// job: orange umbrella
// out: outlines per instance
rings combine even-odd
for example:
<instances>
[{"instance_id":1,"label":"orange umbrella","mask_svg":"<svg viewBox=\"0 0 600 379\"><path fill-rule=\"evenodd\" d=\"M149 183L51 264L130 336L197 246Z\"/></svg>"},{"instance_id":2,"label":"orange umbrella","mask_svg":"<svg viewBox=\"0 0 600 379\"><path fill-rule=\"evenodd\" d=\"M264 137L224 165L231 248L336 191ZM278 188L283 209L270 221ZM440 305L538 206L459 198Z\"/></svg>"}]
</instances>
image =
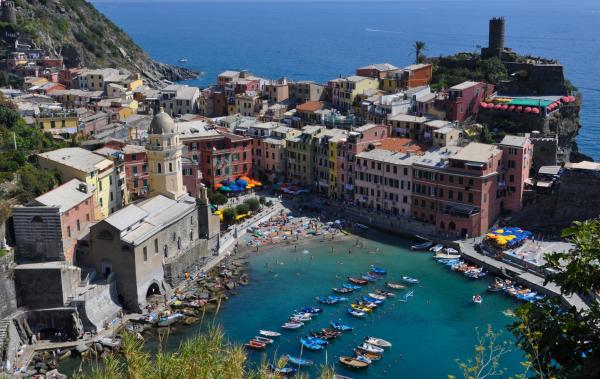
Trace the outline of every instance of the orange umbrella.
<instances>
[{"instance_id":1,"label":"orange umbrella","mask_svg":"<svg viewBox=\"0 0 600 379\"><path fill-rule=\"evenodd\" d=\"M222 187L224 185L220 183L217 184L215 184L214 187L216 189L218 189Z\"/></svg>"}]
</instances>

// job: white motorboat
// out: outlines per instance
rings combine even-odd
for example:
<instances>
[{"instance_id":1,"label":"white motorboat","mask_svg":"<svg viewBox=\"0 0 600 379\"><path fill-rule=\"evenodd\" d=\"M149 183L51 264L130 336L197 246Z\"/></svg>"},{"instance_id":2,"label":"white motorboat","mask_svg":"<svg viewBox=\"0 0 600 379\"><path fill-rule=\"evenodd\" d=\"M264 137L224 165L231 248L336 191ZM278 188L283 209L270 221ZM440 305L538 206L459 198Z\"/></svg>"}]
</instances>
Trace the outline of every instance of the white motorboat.
<instances>
[{"instance_id":1,"label":"white motorboat","mask_svg":"<svg viewBox=\"0 0 600 379\"><path fill-rule=\"evenodd\" d=\"M282 334L274 331L264 330L259 330L259 334L263 336L270 337L278 337Z\"/></svg>"},{"instance_id":2,"label":"white motorboat","mask_svg":"<svg viewBox=\"0 0 600 379\"><path fill-rule=\"evenodd\" d=\"M386 296L373 293L368 293L368 296L377 300L386 300L387 298Z\"/></svg>"},{"instance_id":3,"label":"white motorboat","mask_svg":"<svg viewBox=\"0 0 600 379\"><path fill-rule=\"evenodd\" d=\"M481 295L476 295L472 297L472 301L477 304L481 304L483 300Z\"/></svg>"},{"instance_id":4,"label":"white motorboat","mask_svg":"<svg viewBox=\"0 0 600 379\"><path fill-rule=\"evenodd\" d=\"M275 341L272 339L260 336L255 336L253 340L258 341L265 344L271 344Z\"/></svg>"},{"instance_id":5,"label":"white motorboat","mask_svg":"<svg viewBox=\"0 0 600 379\"><path fill-rule=\"evenodd\" d=\"M384 351L384 349L380 347L370 344L365 342L358 346L360 348L366 351L374 353L383 353Z\"/></svg>"},{"instance_id":6,"label":"white motorboat","mask_svg":"<svg viewBox=\"0 0 600 379\"><path fill-rule=\"evenodd\" d=\"M284 329L293 330L298 329L304 325L304 323L300 322L287 322L280 326Z\"/></svg>"},{"instance_id":7,"label":"white motorboat","mask_svg":"<svg viewBox=\"0 0 600 379\"><path fill-rule=\"evenodd\" d=\"M366 343L377 346L383 348L388 348L392 346L393 345L389 342L385 340L379 338L373 337L366 337L365 340Z\"/></svg>"},{"instance_id":8,"label":"white motorboat","mask_svg":"<svg viewBox=\"0 0 600 379\"><path fill-rule=\"evenodd\" d=\"M460 259L462 255L458 254L452 254L445 252L437 252L433 257L433 258L438 260L441 259L447 259L451 260L456 259Z\"/></svg>"}]
</instances>

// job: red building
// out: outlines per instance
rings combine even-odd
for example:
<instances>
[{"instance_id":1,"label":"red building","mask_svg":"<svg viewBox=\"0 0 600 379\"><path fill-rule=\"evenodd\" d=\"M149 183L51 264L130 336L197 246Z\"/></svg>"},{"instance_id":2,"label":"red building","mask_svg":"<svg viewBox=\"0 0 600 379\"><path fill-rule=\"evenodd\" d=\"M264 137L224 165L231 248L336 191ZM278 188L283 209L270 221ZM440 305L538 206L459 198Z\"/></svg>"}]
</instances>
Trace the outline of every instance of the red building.
<instances>
[{"instance_id":1,"label":"red building","mask_svg":"<svg viewBox=\"0 0 600 379\"><path fill-rule=\"evenodd\" d=\"M130 195L136 197L142 197L149 193L149 175L147 165L147 157L145 147L134 145L126 145L121 148L124 158L124 167L127 186Z\"/></svg>"},{"instance_id":2,"label":"red building","mask_svg":"<svg viewBox=\"0 0 600 379\"><path fill-rule=\"evenodd\" d=\"M498 191L503 151L496 146L478 143L471 143L464 148L449 146L427 153L413 163L413 187L411 213L413 218L436 226L436 231L443 235L477 236L485 233L499 215L502 193Z\"/></svg>"},{"instance_id":3,"label":"red building","mask_svg":"<svg viewBox=\"0 0 600 379\"><path fill-rule=\"evenodd\" d=\"M533 154L533 146L529 137L513 136L507 135L503 139L497 146L503 151L501 166L502 170L498 189L504 197L500 204L501 210L506 210L512 212L519 212L522 208L526 182L530 177Z\"/></svg>"},{"instance_id":4,"label":"red building","mask_svg":"<svg viewBox=\"0 0 600 379\"><path fill-rule=\"evenodd\" d=\"M203 136L194 135L188 136L182 136L182 142L186 147L187 157L197 164L201 173L202 181L206 184L208 188L212 188L226 179L233 180L241 176L252 176L252 138L233 134L225 131L220 131L219 134L214 134Z\"/></svg>"},{"instance_id":5,"label":"red building","mask_svg":"<svg viewBox=\"0 0 600 379\"><path fill-rule=\"evenodd\" d=\"M436 106L444 109L446 113L446 119L452 121L463 121L469 117L475 115L478 111L480 102L493 93L494 86L490 84L479 82L466 81L450 88L447 93L439 99L436 99Z\"/></svg>"}]
</instances>

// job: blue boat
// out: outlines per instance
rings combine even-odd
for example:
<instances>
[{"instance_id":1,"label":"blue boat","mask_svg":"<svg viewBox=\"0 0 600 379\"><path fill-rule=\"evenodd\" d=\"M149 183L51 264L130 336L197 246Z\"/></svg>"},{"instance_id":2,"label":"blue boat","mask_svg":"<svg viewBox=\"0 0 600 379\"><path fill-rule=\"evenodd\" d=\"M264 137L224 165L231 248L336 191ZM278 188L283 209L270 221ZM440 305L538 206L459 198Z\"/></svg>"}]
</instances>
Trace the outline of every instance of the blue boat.
<instances>
[{"instance_id":1,"label":"blue boat","mask_svg":"<svg viewBox=\"0 0 600 379\"><path fill-rule=\"evenodd\" d=\"M319 297L316 297L316 299L319 303L327 305L331 305L335 304L339 302L338 300L331 299L327 297L323 298Z\"/></svg>"},{"instance_id":2,"label":"blue boat","mask_svg":"<svg viewBox=\"0 0 600 379\"><path fill-rule=\"evenodd\" d=\"M352 331L353 329L353 327L349 325L347 325L332 321L330 321L330 325L335 329L341 331Z\"/></svg>"},{"instance_id":3,"label":"blue boat","mask_svg":"<svg viewBox=\"0 0 600 379\"><path fill-rule=\"evenodd\" d=\"M297 372L297 369L295 368L288 367L278 368L271 364L267 364L267 369L281 377L286 377L291 376Z\"/></svg>"},{"instance_id":4,"label":"blue boat","mask_svg":"<svg viewBox=\"0 0 600 379\"><path fill-rule=\"evenodd\" d=\"M383 304L384 302L384 300L375 299L369 296L365 296L361 298L363 299L362 300L369 303L373 303L379 305Z\"/></svg>"},{"instance_id":5,"label":"blue boat","mask_svg":"<svg viewBox=\"0 0 600 379\"><path fill-rule=\"evenodd\" d=\"M305 307L301 308L301 310L302 313L309 313L315 315L323 312L323 310L322 308L314 307Z\"/></svg>"},{"instance_id":6,"label":"blue boat","mask_svg":"<svg viewBox=\"0 0 600 379\"><path fill-rule=\"evenodd\" d=\"M304 338L301 338L300 341L303 347L310 350L319 350L324 349L324 345L318 343L312 342Z\"/></svg>"},{"instance_id":7,"label":"blue boat","mask_svg":"<svg viewBox=\"0 0 600 379\"><path fill-rule=\"evenodd\" d=\"M362 288L361 286L349 284L343 284L342 287L345 288L356 290L358 290Z\"/></svg>"},{"instance_id":8,"label":"blue boat","mask_svg":"<svg viewBox=\"0 0 600 379\"><path fill-rule=\"evenodd\" d=\"M368 281L369 282L373 282L377 280L381 279L381 277L373 275L367 274L366 275L362 275L361 278Z\"/></svg>"},{"instance_id":9,"label":"blue boat","mask_svg":"<svg viewBox=\"0 0 600 379\"><path fill-rule=\"evenodd\" d=\"M310 336L304 338L310 342L322 345L327 345L330 343L326 340L321 338Z\"/></svg>"},{"instance_id":10,"label":"blue boat","mask_svg":"<svg viewBox=\"0 0 600 379\"><path fill-rule=\"evenodd\" d=\"M361 311L355 310L351 308L348 308L347 311L349 314L355 317L361 318L366 317L366 313Z\"/></svg>"},{"instance_id":11,"label":"blue boat","mask_svg":"<svg viewBox=\"0 0 600 379\"><path fill-rule=\"evenodd\" d=\"M420 282L419 281L418 279L406 276L402 276L402 280L406 283L412 284L416 284Z\"/></svg>"},{"instance_id":12,"label":"blue boat","mask_svg":"<svg viewBox=\"0 0 600 379\"><path fill-rule=\"evenodd\" d=\"M371 266L371 271L375 273L380 275L384 275L388 273L387 272L385 269L373 266L372 264Z\"/></svg>"},{"instance_id":13,"label":"blue boat","mask_svg":"<svg viewBox=\"0 0 600 379\"><path fill-rule=\"evenodd\" d=\"M287 355L287 356L289 363L298 366L311 366L315 363L313 361L303 358Z\"/></svg>"},{"instance_id":14,"label":"blue boat","mask_svg":"<svg viewBox=\"0 0 600 379\"><path fill-rule=\"evenodd\" d=\"M328 296L329 299L338 301L339 302L347 301L348 299L347 297L333 296Z\"/></svg>"}]
</instances>

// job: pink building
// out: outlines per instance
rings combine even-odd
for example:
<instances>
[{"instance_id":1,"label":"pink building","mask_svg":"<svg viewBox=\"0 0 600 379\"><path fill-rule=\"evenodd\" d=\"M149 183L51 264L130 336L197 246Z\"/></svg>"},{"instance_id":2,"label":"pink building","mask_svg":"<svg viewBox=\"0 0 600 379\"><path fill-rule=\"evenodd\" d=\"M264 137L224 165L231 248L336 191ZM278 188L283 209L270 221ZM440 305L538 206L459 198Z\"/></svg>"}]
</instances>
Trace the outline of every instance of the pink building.
<instances>
[{"instance_id":1,"label":"pink building","mask_svg":"<svg viewBox=\"0 0 600 379\"><path fill-rule=\"evenodd\" d=\"M193 197L197 197L199 188L200 188L202 179L202 174L197 163L193 162L191 159L183 157L182 160L182 174L183 183L189 195Z\"/></svg>"},{"instance_id":2,"label":"pink building","mask_svg":"<svg viewBox=\"0 0 600 379\"><path fill-rule=\"evenodd\" d=\"M416 157L405 153L379 149L375 149L357 154L355 161L355 200L358 205L367 208L385 212L403 218L410 218L411 202L412 162Z\"/></svg>"},{"instance_id":3,"label":"pink building","mask_svg":"<svg viewBox=\"0 0 600 379\"><path fill-rule=\"evenodd\" d=\"M533 150L533 146L530 139L526 136L511 136L507 135L503 139L497 146L503 151L501 166L502 170L498 190L503 194L504 198L500 203L501 210L513 212L517 212L522 209L525 186L525 182L529 179L532 165Z\"/></svg>"},{"instance_id":4,"label":"pink building","mask_svg":"<svg viewBox=\"0 0 600 379\"><path fill-rule=\"evenodd\" d=\"M145 196L149 191L149 175L147 167L147 159L145 147L134 145L126 145L121 148L124 158L124 166L127 188L130 194L139 197Z\"/></svg>"},{"instance_id":5,"label":"pink building","mask_svg":"<svg viewBox=\"0 0 600 379\"><path fill-rule=\"evenodd\" d=\"M78 239L85 233L87 228L94 220L94 188L87 184L76 179L72 179L66 183L38 197L26 205L13 207L13 218L15 234L16 248L15 259L17 263L31 263L51 261L64 261L73 264Z\"/></svg>"},{"instance_id":6,"label":"pink building","mask_svg":"<svg viewBox=\"0 0 600 379\"><path fill-rule=\"evenodd\" d=\"M337 180L340 184L337 195L339 199L353 201L355 192L354 183L354 162L355 156L373 147L380 141L390 136L390 126L384 125L366 124L349 132L345 142L339 144L337 162Z\"/></svg>"},{"instance_id":7,"label":"pink building","mask_svg":"<svg viewBox=\"0 0 600 379\"><path fill-rule=\"evenodd\" d=\"M446 119L452 121L463 121L469 117L475 115L478 111L480 102L492 94L494 90L494 86L490 84L479 82L466 81L450 88L446 94L440 99L436 99L436 105L442 108L446 111Z\"/></svg>"}]
</instances>

